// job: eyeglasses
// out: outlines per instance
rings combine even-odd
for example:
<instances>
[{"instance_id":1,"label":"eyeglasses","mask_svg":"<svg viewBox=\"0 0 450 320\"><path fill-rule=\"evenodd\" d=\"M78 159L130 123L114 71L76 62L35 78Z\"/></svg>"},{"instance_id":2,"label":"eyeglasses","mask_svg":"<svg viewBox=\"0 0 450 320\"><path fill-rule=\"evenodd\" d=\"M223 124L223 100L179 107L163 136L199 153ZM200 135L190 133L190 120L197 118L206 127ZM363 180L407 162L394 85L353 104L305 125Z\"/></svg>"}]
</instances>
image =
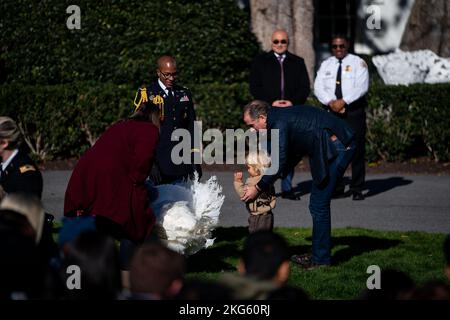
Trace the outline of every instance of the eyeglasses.
<instances>
[{"instance_id":1,"label":"eyeglasses","mask_svg":"<svg viewBox=\"0 0 450 320\"><path fill-rule=\"evenodd\" d=\"M166 79L171 78L169 77L176 78L177 76L177 72L171 73L165 73L160 70L159 71L165 80Z\"/></svg>"},{"instance_id":2,"label":"eyeglasses","mask_svg":"<svg viewBox=\"0 0 450 320\"><path fill-rule=\"evenodd\" d=\"M279 43L283 44L287 44L287 40L285 39L280 40L276 39L277 40L273 40L273 44L278 45Z\"/></svg>"},{"instance_id":3,"label":"eyeglasses","mask_svg":"<svg viewBox=\"0 0 450 320\"><path fill-rule=\"evenodd\" d=\"M344 49L347 47L343 44L338 45L334 44L333 44L332 47L334 49L341 48L339 49Z\"/></svg>"}]
</instances>

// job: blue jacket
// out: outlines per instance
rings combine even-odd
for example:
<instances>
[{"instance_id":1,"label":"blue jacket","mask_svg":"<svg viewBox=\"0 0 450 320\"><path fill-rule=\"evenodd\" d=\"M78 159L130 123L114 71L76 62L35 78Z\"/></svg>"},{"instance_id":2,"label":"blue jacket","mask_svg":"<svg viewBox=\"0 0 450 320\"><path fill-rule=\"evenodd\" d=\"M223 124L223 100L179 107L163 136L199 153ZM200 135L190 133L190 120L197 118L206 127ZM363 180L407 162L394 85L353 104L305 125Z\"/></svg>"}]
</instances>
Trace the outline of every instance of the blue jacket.
<instances>
[{"instance_id":1,"label":"blue jacket","mask_svg":"<svg viewBox=\"0 0 450 320\"><path fill-rule=\"evenodd\" d=\"M309 157L312 177L315 184L319 185L324 182L328 175L328 163L337 156L337 151L329 138L334 134L346 147L350 144L354 138L354 132L344 121L333 115L316 107L308 106L303 105L283 108L274 107L269 109L267 117L267 129L269 133L271 129L279 129L279 167L278 172L274 175L264 175L257 185L262 190L266 190L282 175L295 167L302 157L306 155Z\"/></svg>"}]
</instances>

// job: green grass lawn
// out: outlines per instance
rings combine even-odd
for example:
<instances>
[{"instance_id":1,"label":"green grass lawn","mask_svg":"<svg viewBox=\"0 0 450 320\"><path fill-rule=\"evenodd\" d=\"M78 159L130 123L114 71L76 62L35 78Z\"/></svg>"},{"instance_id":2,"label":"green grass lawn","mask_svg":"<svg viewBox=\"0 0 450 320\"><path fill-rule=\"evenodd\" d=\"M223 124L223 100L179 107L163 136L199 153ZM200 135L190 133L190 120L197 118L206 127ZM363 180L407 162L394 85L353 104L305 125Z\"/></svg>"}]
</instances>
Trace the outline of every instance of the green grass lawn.
<instances>
[{"instance_id":1,"label":"green grass lawn","mask_svg":"<svg viewBox=\"0 0 450 320\"><path fill-rule=\"evenodd\" d=\"M443 248L444 234L435 234L420 232L396 232L378 231L355 228L347 228L332 230L333 249L332 247L333 265L327 268L321 268L310 271L301 270L292 263L289 284L303 288L312 299L354 299L358 297L362 290L366 288L366 282L370 274L366 273L368 266L377 265L382 269L391 268L405 272L419 285L432 279L444 280L444 263ZM235 272L236 267L245 238L248 234L245 227L232 227L230 228L218 228L215 232L215 244L210 248L203 250L188 258L188 278L208 280L217 279L223 272ZM284 236L290 245L291 253L308 253L311 249L311 229L289 228L275 228L274 231Z\"/></svg>"}]
</instances>

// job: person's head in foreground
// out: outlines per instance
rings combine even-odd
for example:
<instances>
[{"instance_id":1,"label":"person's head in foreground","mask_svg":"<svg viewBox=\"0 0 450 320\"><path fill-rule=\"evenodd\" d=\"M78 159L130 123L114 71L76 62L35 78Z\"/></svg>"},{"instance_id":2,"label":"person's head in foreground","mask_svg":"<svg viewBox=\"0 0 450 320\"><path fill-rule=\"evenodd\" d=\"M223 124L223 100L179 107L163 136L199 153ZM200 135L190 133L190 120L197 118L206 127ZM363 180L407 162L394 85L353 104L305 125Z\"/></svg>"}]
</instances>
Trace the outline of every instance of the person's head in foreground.
<instances>
[{"instance_id":1,"label":"person's head in foreground","mask_svg":"<svg viewBox=\"0 0 450 320\"><path fill-rule=\"evenodd\" d=\"M179 292L183 285L183 281L185 270L185 259L182 255L167 248L161 244L156 242L148 242L139 247L136 251L131 261L130 268L130 290L134 299L151 300L170 299L176 296Z\"/></svg>"}]
</instances>

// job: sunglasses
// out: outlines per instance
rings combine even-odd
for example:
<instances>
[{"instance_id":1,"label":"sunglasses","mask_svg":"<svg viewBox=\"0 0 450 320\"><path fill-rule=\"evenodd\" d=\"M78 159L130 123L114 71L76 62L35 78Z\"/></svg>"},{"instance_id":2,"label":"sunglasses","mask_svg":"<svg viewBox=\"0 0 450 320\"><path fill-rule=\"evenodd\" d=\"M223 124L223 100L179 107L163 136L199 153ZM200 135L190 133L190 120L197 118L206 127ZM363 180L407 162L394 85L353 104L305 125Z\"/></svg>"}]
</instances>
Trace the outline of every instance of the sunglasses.
<instances>
[{"instance_id":1,"label":"sunglasses","mask_svg":"<svg viewBox=\"0 0 450 320\"><path fill-rule=\"evenodd\" d=\"M159 71L164 78L165 79L171 78L169 77L175 78L177 77L177 73L176 72L172 73L165 73L160 70Z\"/></svg>"},{"instance_id":2,"label":"sunglasses","mask_svg":"<svg viewBox=\"0 0 450 320\"><path fill-rule=\"evenodd\" d=\"M287 44L287 40L285 39L280 40L276 39L277 40L273 40L273 44L278 45L279 43L283 44Z\"/></svg>"},{"instance_id":3,"label":"sunglasses","mask_svg":"<svg viewBox=\"0 0 450 320\"><path fill-rule=\"evenodd\" d=\"M334 49L341 48L339 49L344 49L347 47L343 44L337 45L333 44L332 47Z\"/></svg>"}]
</instances>

